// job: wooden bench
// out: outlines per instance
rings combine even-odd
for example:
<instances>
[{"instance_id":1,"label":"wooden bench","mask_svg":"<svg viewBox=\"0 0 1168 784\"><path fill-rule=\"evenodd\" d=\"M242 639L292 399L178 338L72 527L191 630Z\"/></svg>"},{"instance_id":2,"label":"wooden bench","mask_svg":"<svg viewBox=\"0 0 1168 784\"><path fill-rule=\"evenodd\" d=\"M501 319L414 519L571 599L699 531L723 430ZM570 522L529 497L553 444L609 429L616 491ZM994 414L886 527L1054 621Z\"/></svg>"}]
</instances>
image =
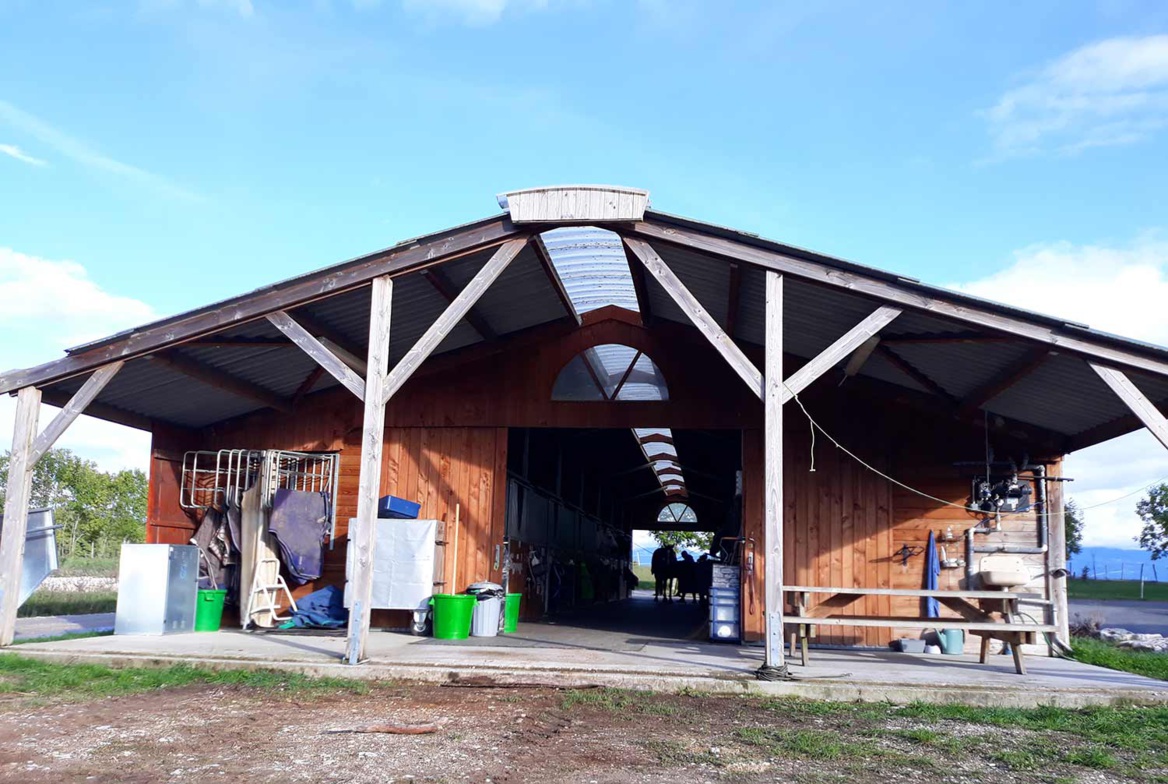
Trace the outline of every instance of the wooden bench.
<instances>
[{"instance_id":1,"label":"wooden bench","mask_svg":"<svg viewBox=\"0 0 1168 784\"><path fill-rule=\"evenodd\" d=\"M814 626L893 627L920 629L960 629L981 637L980 661L984 664L988 659L990 640L997 639L1010 645L1017 673L1026 674L1020 646L1035 643L1039 632L1053 632L1057 629L1051 624L1019 621L1019 602L1047 605L1051 604L1037 595L997 590L951 590L782 586L788 605L788 625L793 627L791 634L791 656L796 654L797 642L801 641L801 660L804 666L809 661L808 637ZM925 618L918 616L863 616L844 614L843 610L865 596L889 596L936 599L940 604L958 613L960 618ZM826 598L813 608L808 608L810 594L827 594Z\"/></svg>"}]
</instances>

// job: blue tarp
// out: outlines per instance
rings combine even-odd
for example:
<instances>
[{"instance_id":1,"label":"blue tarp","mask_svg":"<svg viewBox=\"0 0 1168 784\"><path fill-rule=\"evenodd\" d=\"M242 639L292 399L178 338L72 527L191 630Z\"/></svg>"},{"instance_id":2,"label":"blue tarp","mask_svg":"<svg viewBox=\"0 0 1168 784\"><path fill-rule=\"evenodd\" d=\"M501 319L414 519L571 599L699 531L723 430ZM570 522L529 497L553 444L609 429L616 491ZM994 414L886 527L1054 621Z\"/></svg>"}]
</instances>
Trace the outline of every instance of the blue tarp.
<instances>
[{"instance_id":1,"label":"blue tarp","mask_svg":"<svg viewBox=\"0 0 1168 784\"><path fill-rule=\"evenodd\" d=\"M328 586L307 595L297 602L297 609L293 614L291 619L280 628L341 628L348 624L348 611L343 605L343 592L335 586Z\"/></svg>"},{"instance_id":2,"label":"blue tarp","mask_svg":"<svg viewBox=\"0 0 1168 784\"><path fill-rule=\"evenodd\" d=\"M937 590L940 571L940 565L938 557L934 532L930 531L926 548L924 586L925 590ZM939 603L937 599L932 597L927 597L923 599L925 617L930 618L939 617Z\"/></svg>"}]
</instances>

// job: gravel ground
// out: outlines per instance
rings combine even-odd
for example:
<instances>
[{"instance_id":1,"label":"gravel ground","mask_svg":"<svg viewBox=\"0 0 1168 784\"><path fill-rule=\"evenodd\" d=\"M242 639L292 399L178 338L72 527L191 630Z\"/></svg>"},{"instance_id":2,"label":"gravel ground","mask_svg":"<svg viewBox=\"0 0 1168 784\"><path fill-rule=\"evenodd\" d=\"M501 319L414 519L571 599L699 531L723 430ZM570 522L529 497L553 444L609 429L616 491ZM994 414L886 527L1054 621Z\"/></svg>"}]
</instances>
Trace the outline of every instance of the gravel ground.
<instances>
[{"instance_id":1,"label":"gravel ground","mask_svg":"<svg viewBox=\"0 0 1168 784\"><path fill-rule=\"evenodd\" d=\"M1061 764L1036 764L1025 755L1035 748L1076 749L1083 743L1073 736L945 721L931 725L886 711L879 718L857 713L825 714L735 697L636 694L604 691L565 692L544 688L466 688L419 684L374 686L368 694L264 691L232 686L191 687L76 703L17 694L0 697L0 781L33 784L53 782L417 782L554 782L558 784L625 782L839 782L885 784L889 781L1108 782L1129 780L1111 772ZM437 727L436 733L412 735L344 732L384 724Z\"/></svg>"}]
</instances>

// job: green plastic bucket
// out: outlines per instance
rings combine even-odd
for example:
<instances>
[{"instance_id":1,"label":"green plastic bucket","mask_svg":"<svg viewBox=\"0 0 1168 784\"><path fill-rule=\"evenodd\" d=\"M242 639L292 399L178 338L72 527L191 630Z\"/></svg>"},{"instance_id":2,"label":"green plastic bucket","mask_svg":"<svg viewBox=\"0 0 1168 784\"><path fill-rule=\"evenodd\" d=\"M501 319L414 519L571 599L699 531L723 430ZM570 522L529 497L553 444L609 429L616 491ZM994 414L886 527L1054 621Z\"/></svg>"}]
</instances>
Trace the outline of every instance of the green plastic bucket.
<instances>
[{"instance_id":1,"label":"green plastic bucket","mask_svg":"<svg viewBox=\"0 0 1168 784\"><path fill-rule=\"evenodd\" d=\"M465 639L469 637L473 610L477 601L477 597L468 595L437 594L430 599L433 607L433 637L440 639Z\"/></svg>"},{"instance_id":2,"label":"green plastic bucket","mask_svg":"<svg viewBox=\"0 0 1168 784\"><path fill-rule=\"evenodd\" d=\"M505 606L504 633L513 633L517 631L517 626L519 619L520 609L522 594L518 593L507 593L505 600Z\"/></svg>"},{"instance_id":3,"label":"green plastic bucket","mask_svg":"<svg viewBox=\"0 0 1168 784\"><path fill-rule=\"evenodd\" d=\"M226 590L198 590L197 594L194 632L214 632L220 630L224 605Z\"/></svg>"}]
</instances>

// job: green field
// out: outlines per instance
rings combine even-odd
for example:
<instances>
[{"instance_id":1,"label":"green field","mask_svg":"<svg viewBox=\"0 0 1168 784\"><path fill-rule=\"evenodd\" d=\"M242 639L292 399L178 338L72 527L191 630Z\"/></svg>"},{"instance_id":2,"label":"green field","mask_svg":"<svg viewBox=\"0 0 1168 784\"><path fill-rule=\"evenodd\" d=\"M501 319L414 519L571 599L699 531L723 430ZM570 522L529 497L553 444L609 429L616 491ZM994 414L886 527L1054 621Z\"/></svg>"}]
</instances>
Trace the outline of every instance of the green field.
<instances>
[{"instance_id":1,"label":"green field","mask_svg":"<svg viewBox=\"0 0 1168 784\"><path fill-rule=\"evenodd\" d=\"M1082 580L1070 577L1067 581L1068 596L1072 599L1103 599L1140 600L1140 584L1138 580ZM1168 602L1168 582L1144 582L1144 599L1148 601L1159 601Z\"/></svg>"},{"instance_id":2,"label":"green field","mask_svg":"<svg viewBox=\"0 0 1168 784\"><path fill-rule=\"evenodd\" d=\"M639 579L639 583L638 588L646 590L654 590L655 582L649 566L645 565L633 565L632 569Z\"/></svg>"}]
</instances>

